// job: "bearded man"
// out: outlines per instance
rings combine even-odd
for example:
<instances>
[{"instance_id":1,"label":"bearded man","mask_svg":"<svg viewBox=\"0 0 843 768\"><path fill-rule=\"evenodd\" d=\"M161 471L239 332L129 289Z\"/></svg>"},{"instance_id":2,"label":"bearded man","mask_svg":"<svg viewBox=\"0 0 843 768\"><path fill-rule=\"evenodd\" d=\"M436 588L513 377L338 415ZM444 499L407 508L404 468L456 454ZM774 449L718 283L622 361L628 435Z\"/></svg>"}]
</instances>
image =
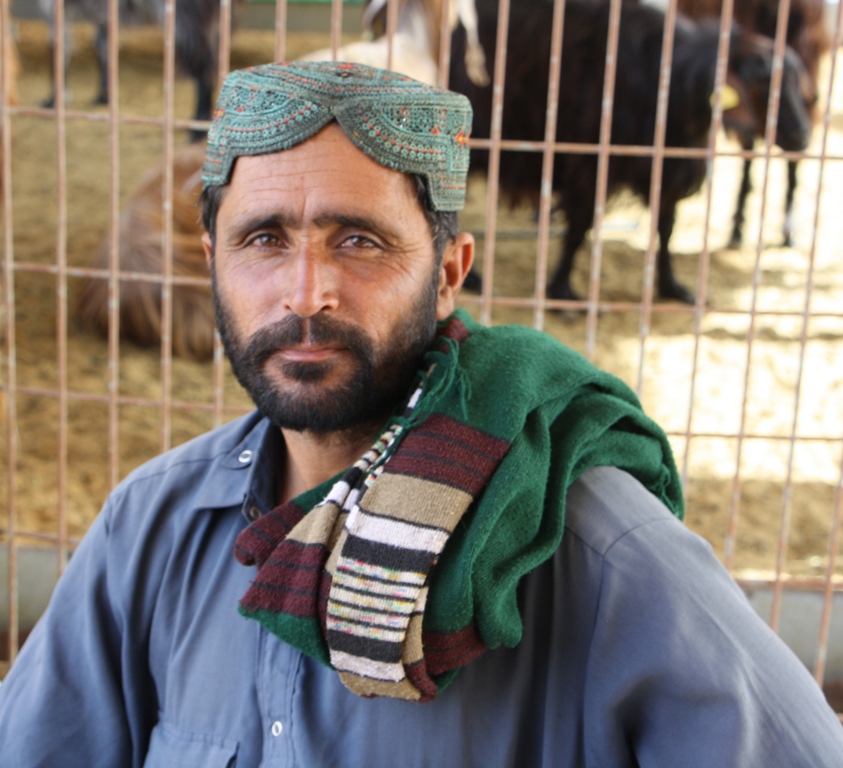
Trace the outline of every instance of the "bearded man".
<instances>
[{"instance_id":1,"label":"bearded man","mask_svg":"<svg viewBox=\"0 0 843 768\"><path fill-rule=\"evenodd\" d=\"M0 764L7 766L203 766L456 766L840 766L843 730L805 668L757 616L705 543L682 526L683 495L667 441L627 387L543 334L522 327L483 328L454 306L471 263L474 242L456 226L465 191L471 111L464 97L388 72L350 64L273 64L232 73L225 83L208 137L203 215L219 330L234 371L260 409L153 460L122 481L74 555L50 605L0 690Z\"/></svg>"}]
</instances>

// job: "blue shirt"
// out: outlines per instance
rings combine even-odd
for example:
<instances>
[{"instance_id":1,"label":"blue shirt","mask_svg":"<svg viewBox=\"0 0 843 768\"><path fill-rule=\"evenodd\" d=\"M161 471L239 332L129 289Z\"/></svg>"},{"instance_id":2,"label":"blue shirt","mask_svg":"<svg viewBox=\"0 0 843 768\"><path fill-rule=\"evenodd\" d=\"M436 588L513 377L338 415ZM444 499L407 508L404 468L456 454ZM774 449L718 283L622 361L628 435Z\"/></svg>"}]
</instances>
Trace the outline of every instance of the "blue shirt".
<instances>
[{"instance_id":1,"label":"blue shirt","mask_svg":"<svg viewBox=\"0 0 843 768\"><path fill-rule=\"evenodd\" d=\"M251 517L273 507L283 446L279 433L257 415L249 415L174 450L137 469L112 494L60 580L50 605L0 689L0 765L4 768L128 766L192 768L437 766L536 766L810 768L843 766L843 729L805 668L753 611L704 541L689 531L632 477L614 468L593 468L570 488L565 536L555 556L523 579L519 595L525 630L518 647L491 650L465 667L440 697L429 704L357 697L344 688L333 671L298 652L236 612L254 571L235 562L231 546Z\"/></svg>"}]
</instances>

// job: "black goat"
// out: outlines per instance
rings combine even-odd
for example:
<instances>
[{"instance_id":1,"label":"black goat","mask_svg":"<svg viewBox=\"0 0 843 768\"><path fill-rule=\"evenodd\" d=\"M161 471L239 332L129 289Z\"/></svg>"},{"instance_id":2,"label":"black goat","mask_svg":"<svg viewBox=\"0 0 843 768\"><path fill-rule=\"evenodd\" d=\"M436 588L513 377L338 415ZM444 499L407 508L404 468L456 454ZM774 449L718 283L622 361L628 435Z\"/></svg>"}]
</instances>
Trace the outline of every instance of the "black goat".
<instances>
[{"instance_id":1,"label":"black goat","mask_svg":"<svg viewBox=\"0 0 843 768\"><path fill-rule=\"evenodd\" d=\"M803 94L810 109L817 103L817 83L820 59L830 50L831 41L825 18L825 0L791 0L787 20L786 41L800 58L806 70L803 82ZM746 33L755 32L773 39L776 34L779 0L736 0L733 7L733 18ZM751 149L756 138L764 137L764 123L755 125L728 111L724 116L724 129L734 134L745 150ZM751 159L744 162L743 176L734 216L731 244L736 247L742 242L745 200L751 188L750 177ZM722 0L678 0L678 10L693 19L719 18L722 10ZM797 162L792 160L788 162L788 183L786 192L783 240L785 245L791 245L793 237L793 201L797 178Z\"/></svg>"},{"instance_id":2,"label":"black goat","mask_svg":"<svg viewBox=\"0 0 843 768\"><path fill-rule=\"evenodd\" d=\"M194 118L198 120L210 120L214 86L216 78L218 35L220 8L220 0L179 0L175 4L175 50L177 63L182 71L195 80L197 97ZM74 18L91 22L96 28L94 45L99 68L99 91L95 103L108 104L108 57L107 42L108 0L64 0L68 19ZM164 0L119 0L119 16L121 24L162 24L164 15ZM54 0L40 0L41 9L49 25L52 57L55 53ZM53 83L53 93L44 106L53 106L55 99L55 83ZM193 139L203 138L204 132L193 132Z\"/></svg>"},{"instance_id":3,"label":"black goat","mask_svg":"<svg viewBox=\"0 0 843 768\"><path fill-rule=\"evenodd\" d=\"M609 12L608 1L567 0L565 13L556 141L597 144L599 134ZM652 7L626 3L622 5L611 136L612 145L653 145L654 138L664 14ZM545 1L513 5L510 20L502 133L504 139L543 140L553 4ZM719 34L716 25L677 20L665 136L666 147L707 147L711 118L711 105ZM576 252L594 221L597 158L595 154L556 154L552 184L567 220L567 232L561 260L548 287L548 296L560 299L577 298L570 285L570 274ZM678 202L701 188L707 164L703 158L665 157L658 220L658 290L661 297L693 303L693 294L675 280L668 251ZM772 49L769 42L736 32L732 33L727 81L744 96L746 109L765 110L772 67ZM791 51L785 58L776 143L789 150L805 149L811 124L799 87L799 72ZM510 198L538 198L542 159L540 153L501 153L500 185ZM649 200L652 165L651 157L613 156L609 161L608 194L627 187L646 204ZM491 89L473 86L460 68L462 37L455 34L450 86L468 95L475 109L474 137L489 137L491 121ZM490 59L495 55L496 0L483 0L478 3L480 39ZM486 165L487 152L473 152L472 167Z\"/></svg>"}]
</instances>

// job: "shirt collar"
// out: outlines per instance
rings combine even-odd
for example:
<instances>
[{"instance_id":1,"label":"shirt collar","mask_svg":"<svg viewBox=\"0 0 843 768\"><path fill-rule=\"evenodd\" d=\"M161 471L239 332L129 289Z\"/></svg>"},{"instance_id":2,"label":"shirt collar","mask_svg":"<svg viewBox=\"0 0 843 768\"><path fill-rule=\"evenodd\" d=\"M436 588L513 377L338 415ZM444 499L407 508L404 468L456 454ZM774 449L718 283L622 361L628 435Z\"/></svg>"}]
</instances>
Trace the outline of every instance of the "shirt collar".
<instances>
[{"instance_id":1,"label":"shirt collar","mask_svg":"<svg viewBox=\"0 0 843 768\"><path fill-rule=\"evenodd\" d=\"M277 479L280 475L281 460L284 454L284 441L280 431L256 411L245 418L239 441L219 459L218 471L226 474L226 482L204 484L197 497L197 505L209 509L240 507L247 520L251 521L273 509L277 495Z\"/></svg>"}]
</instances>

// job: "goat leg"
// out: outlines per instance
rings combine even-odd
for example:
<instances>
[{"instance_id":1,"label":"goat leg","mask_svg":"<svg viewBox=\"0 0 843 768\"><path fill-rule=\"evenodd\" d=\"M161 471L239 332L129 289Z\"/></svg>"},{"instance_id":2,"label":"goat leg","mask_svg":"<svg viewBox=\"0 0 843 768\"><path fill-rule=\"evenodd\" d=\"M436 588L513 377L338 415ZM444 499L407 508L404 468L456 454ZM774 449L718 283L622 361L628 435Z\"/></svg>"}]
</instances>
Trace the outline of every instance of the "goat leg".
<instances>
[{"instance_id":1,"label":"goat leg","mask_svg":"<svg viewBox=\"0 0 843 768\"><path fill-rule=\"evenodd\" d=\"M658 221L659 241L659 249L657 259L657 272L659 296L664 299L672 299L688 304L695 304L695 296L675 279L672 268L671 255L669 251L669 243L675 221L675 203L670 205L662 203Z\"/></svg>"},{"instance_id":2,"label":"goat leg","mask_svg":"<svg viewBox=\"0 0 843 768\"><path fill-rule=\"evenodd\" d=\"M106 23L102 22L97 25L94 45L99 71L99 91L94 103L103 105L108 104L109 100L108 53L108 33Z\"/></svg>"},{"instance_id":3,"label":"goat leg","mask_svg":"<svg viewBox=\"0 0 843 768\"><path fill-rule=\"evenodd\" d=\"M561 259L546 290L548 298L567 300L580 300L579 296L571 287L570 278L577 250L582 244L593 220L593 207L588 210L584 210L584 206L569 205L566 211L567 229ZM593 192L590 197L583 193L582 198L594 201Z\"/></svg>"},{"instance_id":4,"label":"goat leg","mask_svg":"<svg viewBox=\"0 0 843 768\"><path fill-rule=\"evenodd\" d=\"M743 174L733 219L733 228L729 244L730 248L740 248L743 237L743 226L745 221L744 213L747 196L751 190L751 180L750 176L751 166L751 159L744 159Z\"/></svg>"},{"instance_id":5,"label":"goat leg","mask_svg":"<svg viewBox=\"0 0 843 768\"><path fill-rule=\"evenodd\" d=\"M785 210L783 230L783 245L786 247L793 247L793 242L794 222L793 209L794 195L797 182L797 161L788 161L787 164L788 175L785 204Z\"/></svg>"}]
</instances>

